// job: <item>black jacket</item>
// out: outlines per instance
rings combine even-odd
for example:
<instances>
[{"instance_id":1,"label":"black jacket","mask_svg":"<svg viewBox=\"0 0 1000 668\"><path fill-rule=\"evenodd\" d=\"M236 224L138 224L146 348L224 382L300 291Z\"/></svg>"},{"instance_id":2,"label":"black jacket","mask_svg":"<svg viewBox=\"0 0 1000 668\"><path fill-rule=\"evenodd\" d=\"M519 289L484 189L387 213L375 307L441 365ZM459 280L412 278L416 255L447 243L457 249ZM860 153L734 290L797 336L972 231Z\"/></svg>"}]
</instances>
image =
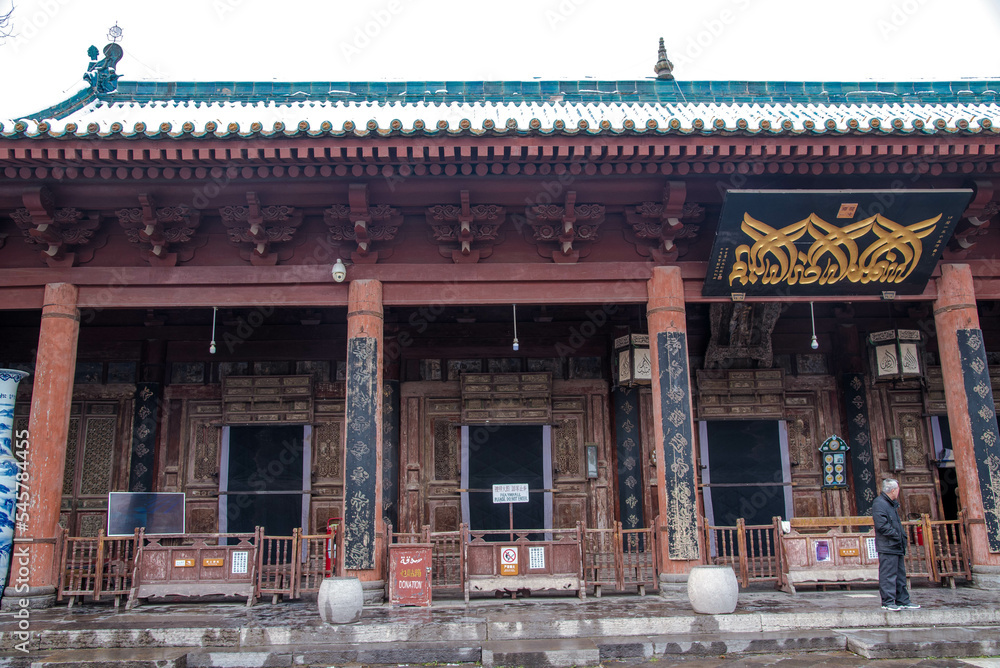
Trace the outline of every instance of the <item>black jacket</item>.
<instances>
[{"instance_id":1,"label":"black jacket","mask_svg":"<svg viewBox=\"0 0 1000 668\"><path fill-rule=\"evenodd\" d=\"M876 537L876 548L879 553L890 554L906 554L907 539L898 514L899 503L895 500L891 500L883 492L874 501L872 507L872 513Z\"/></svg>"}]
</instances>

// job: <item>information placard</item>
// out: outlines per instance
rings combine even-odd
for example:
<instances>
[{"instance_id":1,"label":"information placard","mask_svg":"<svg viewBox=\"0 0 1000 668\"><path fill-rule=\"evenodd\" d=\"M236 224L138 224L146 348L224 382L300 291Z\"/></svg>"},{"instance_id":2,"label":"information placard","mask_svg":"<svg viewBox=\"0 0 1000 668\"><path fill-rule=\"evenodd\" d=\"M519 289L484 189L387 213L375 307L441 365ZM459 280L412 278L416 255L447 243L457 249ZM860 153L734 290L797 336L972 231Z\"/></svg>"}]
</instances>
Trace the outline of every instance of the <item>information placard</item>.
<instances>
[{"instance_id":1,"label":"information placard","mask_svg":"<svg viewBox=\"0 0 1000 668\"><path fill-rule=\"evenodd\" d=\"M432 549L430 545L389 545L390 564L389 583L389 596L391 604L398 605L431 606L431 575Z\"/></svg>"},{"instance_id":2,"label":"information placard","mask_svg":"<svg viewBox=\"0 0 1000 668\"><path fill-rule=\"evenodd\" d=\"M494 504L511 503L529 503L529 492L527 483L519 483L517 484L494 484L492 488Z\"/></svg>"}]
</instances>

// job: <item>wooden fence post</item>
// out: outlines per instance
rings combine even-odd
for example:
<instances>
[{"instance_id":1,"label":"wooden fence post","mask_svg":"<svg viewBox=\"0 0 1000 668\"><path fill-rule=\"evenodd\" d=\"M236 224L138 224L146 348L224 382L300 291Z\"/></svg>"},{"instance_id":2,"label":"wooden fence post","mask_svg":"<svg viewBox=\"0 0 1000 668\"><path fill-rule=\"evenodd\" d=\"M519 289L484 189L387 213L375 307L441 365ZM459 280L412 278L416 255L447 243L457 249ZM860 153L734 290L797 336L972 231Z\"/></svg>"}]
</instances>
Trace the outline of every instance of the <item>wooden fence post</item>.
<instances>
[{"instance_id":1,"label":"wooden fence post","mask_svg":"<svg viewBox=\"0 0 1000 668\"><path fill-rule=\"evenodd\" d=\"M737 519L736 532L737 530L737 548L739 552L740 577L741 587L746 588L748 585L748 563L747 548L745 523L745 519L741 517Z\"/></svg>"}]
</instances>

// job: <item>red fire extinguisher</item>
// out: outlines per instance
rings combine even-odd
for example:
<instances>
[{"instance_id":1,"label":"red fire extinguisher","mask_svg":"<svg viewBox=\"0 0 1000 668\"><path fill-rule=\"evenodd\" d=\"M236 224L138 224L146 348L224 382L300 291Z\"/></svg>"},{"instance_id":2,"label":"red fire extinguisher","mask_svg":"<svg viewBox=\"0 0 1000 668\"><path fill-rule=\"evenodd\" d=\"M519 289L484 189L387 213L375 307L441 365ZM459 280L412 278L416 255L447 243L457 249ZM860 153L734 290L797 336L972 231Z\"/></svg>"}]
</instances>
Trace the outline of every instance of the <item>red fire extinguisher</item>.
<instances>
[{"instance_id":1,"label":"red fire extinguisher","mask_svg":"<svg viewBox=\"0 0 1000 668\"><path fill-rule=\"evenodd\" d=\"M335 575L337 563L337 540L341 518L336 517L328 519L326 546L326 556L325 569L328 576Z\"/></svg>"},{"instance_id":2,"label":"red fire extinguisher","mask_svg":"<svg viewBox=\"0 0 1000 668\"><path fill-rule=\"evenodd\" d=\"M920 547L924 545L923 538L923 527L916 527L916 533L917 543Z\"/></svg>"}]
</instances>

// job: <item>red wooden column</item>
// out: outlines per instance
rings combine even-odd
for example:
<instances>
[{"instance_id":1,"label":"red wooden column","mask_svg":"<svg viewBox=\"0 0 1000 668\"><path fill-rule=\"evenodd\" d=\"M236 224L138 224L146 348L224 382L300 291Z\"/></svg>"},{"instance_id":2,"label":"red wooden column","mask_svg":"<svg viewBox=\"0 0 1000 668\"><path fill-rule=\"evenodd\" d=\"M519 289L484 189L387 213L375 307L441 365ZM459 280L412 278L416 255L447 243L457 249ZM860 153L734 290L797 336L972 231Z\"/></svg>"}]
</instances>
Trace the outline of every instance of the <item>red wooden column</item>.
<instances>
[{"instance_id":1,"label":"red wooden column","mask_svg":"<svg viewBox=\"0 0 1000 668\"><path fill-rule=\"evenodd\" d=\"M686 581L690 568L700 562L697 477L689 366L687 349L684 292L680 269L672 266L655 267L647 285L648 293L647 317L649 332L652 369L652 388L655 446L657 450L657 487L661 526L667 528L658 535L661 593L676 588Z\"/></svg>"},{"instance_id":2,"label":"red wooden column","mask_svg":"<svg viewBox=\"0 0 1000 668\"><path fill-rule=\"evenodd\" d=\"M17 525L18 538L50 540L55 538L58 531L66 452L77 351L80 316L77 306L78 288L72 284L56 283L45 286L30 411L28 461L29 487L28 520L26 530ZM15 598L29 598L32 607L49 607L54 604L57 580L52 572L56 556L53 543L29 543L29 595L17 594ZM16 557L20 545L14 545Z\"/></svg>"},{"instance_id":3,"label":"red wooden column","mask_svg":"<svg viewBox=\"0 0 1000 668\"><path fill-rule=\"evenodd\" d=\"M973 280L970 266L962 264L942 264L942 276L938 280L938 297L934 305L935 324L938 340L952 444L961 503L969 518L972 550L973 576L977 585L992 588L1000 588L1000 554L989 552L983 495L980 485L979 461L975 450L973 420L978 426L982 415L970 413L969 398L966 393L965 375L969 370L963 370L962 355L963 343L959 337L969 335L964 330L980 330ZM997 500L993 499L991 505L995 508Z\"/></svg>"},{"instance_id":4,"label":"red wooden column","mask_svg":"<svg viewBox=\"0 0 1000 668\"><path fill-rule=\"evenodd\" d=\"M349 286L348 309L348 351L347 355L344 490L344 573L374 584L384 578L385 545L382 539L385 529L382 513L382 420L384 329L381 281L372 279L354 280Z\"/></svg>"}]
</instances>

